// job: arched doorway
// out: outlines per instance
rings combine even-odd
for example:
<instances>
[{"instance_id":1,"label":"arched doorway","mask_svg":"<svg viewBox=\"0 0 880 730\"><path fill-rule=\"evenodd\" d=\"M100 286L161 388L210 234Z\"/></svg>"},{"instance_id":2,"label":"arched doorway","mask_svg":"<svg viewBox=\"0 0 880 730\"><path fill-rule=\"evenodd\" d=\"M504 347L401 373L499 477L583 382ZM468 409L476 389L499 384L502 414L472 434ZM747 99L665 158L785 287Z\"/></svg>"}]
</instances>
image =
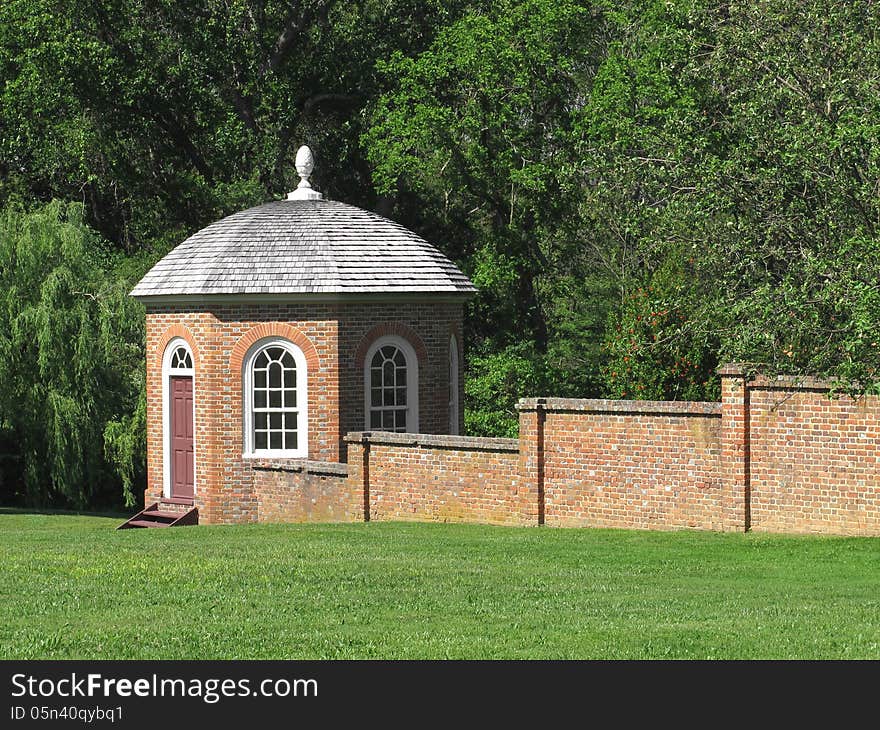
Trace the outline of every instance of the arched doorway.
<instances>
[{"instance_id":1,"label":"arched doorway","mask_svg":"<svg viewBox=\"0 0 880 730\"><path fill-rule=\"evenodd\" d=\"M192 353L188 344L180 338L176 338L168 344L163 361L163 381L164 395L163 400L164 448L164 497L190 500L194 499L195 483L194 414L194 366Z\"/></svg>"}]
</instances>

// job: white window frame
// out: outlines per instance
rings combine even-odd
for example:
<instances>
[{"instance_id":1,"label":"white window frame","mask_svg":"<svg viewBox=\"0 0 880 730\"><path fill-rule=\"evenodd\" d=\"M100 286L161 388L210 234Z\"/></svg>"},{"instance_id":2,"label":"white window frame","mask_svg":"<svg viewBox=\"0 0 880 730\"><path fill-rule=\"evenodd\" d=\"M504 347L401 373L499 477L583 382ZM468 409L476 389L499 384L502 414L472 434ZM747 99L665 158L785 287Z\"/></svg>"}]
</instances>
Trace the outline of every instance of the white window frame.
<instances>
[{"instance_id":1,"label":"white window frame","mask_svg":"<svg viewBox=\"0 0 880 730\"><path fill-rule=\"evenodd\" d=\"M243 456L247 458L308 458L308 377L306 359L301 349L288 340L276 336L260 340L250 347L244 360L242 383L243 387L242 403L243 407ZM253 374L253 364L259 353L270 347L281 347L291 354L295 362L296 372L295 382L297 406L297 441L298 445L296 449L267 449L255 450L254 445Z\"/></svg>"},{"instance_id":2,"label":"white window frame","mask_svg":"<svg viewBox=\"0 0 880 730\"><path fill-rule=\"evenodd\" d=\"M453 333L450 337L449 350L449 402L448 406L449 424L449 435L459 435L460 411L459 381L460 358L459 349L456 336Z\"/></svg>"},{"instance_id":3,"label":"white window frame","mask_svg":"<svg viewBox=\"0 0 880 730\"><path fill-rule=\"evenodd\" d=\"M418 360L414 349L410 342L398 335L386 335L375 340L367 351L363 364L364 378L364 402L365 412L364 417L365 431L381 430L370 427L371 404L371 386L370 371L372 358L378 350L387 345L392 345L398 348L406 359L407 380L406 433L419 433L418 383L419 379L418 366Z\"/></svg>"},{"instance_id":4,"label":"white window frame","mask_svg":"<svg viewBox=\"0 0 880 730\"><path fill-rule=\"evenodd\" d=\"M193 460L194 464L193 485L194 497L197 492L198 453L196 435L195 422L197 398L197 387L192 349L187 341L180 337L174 337L167 344L163 354L162 369L162 407L163 441L163 496L171 499L171 407L170 403L171 395L170 381L172 376L192 377L193 382ZM189 368L172 367L172 358L177 349L182 347L186 350L193 365Z\"/></svg>"}]
</instances>

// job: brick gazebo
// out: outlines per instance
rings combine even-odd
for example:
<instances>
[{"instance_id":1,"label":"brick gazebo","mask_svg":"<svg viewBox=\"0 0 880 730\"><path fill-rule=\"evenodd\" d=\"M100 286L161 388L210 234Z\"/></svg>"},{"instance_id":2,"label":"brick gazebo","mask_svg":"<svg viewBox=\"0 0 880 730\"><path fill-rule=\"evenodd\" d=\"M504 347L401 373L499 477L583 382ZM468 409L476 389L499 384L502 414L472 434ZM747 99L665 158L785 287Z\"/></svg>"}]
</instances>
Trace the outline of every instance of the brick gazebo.
<instances>
[{"instance_id":1,"label":"brick gazebo","mask_svg":"<svg viewBox=\"0 0 880 730\"><path fill-rule=\"evenodd\" d=\"M455 265L425 240L390 220L344 203L325 200L307 182L313 167L311 152L304 146L296 156L301 185L286 198L231 215L204 228L179 245L153 267L131 292L146 308L148 486L145 499L147 509L128 522L126 526L153 526L202 522L249 522L259 518L253 491L254 468L268 461L296 464L346 462L345 434L355 430L457 435L461 427L461 331L463 302L476 290Z\"/></svg>"}]
</instances>

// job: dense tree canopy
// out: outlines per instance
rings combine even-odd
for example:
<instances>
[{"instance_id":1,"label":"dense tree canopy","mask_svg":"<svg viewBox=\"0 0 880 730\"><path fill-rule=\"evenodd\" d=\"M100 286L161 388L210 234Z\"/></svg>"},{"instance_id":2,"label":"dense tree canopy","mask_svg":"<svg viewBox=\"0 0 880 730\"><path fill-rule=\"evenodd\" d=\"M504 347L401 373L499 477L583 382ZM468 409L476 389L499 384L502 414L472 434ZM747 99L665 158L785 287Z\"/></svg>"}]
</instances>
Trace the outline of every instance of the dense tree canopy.
<instances>
[{"instance_id":1,"label":"dense tree canopy","mask_svg":"<svg viewBox=\"0 0 880 730\"><path fill-rule=\"evenodd\" d=\"M82 481L122 480L137 492L142 454L142 403L134 366L142 346L130 306L120 294L154 260L187 234L226 213L278 196L294 184L293 153L305 142L319 155L316 183L327 195L387 214L437 243L481 288L468 313L466 425L472 433L511 435L516 431L515 398L526 395L700 399L717 398L716 367L725 360L747 361L773 372L808 372L837 378L847 388L875 390L880 379L880 195L880 13L873 3L824 0L719 2L706 0L493 0L487 3L389 0L274 2L255 0L176 2L169 0L7 0L0 8L0 203L7 206L1 269L9 330L0 356L2 458L11 464L41 453L18 487L33 498L91 499ZM28 371L46 395L19 373L27 338L49 337L52 328L70 372L60 372L49 350L35 349ZM95 464L80 460L53 425L35 442L38 424L63 423L78 443L99 443ZM39 405L29 426L9 409L29 396ZM38 207L55 198L80 203L91 232L66 206ZM98 403L88 383L106 382L114 396ZM51 248L79 236L83 242L68 258ZM20 248L31 238L42 241L32 265ZM71 293L64 270L90 284ZM97 335L95 353L71 344ZM120 362L129 379L108 375Z\"/></svg>"}]
</instances>

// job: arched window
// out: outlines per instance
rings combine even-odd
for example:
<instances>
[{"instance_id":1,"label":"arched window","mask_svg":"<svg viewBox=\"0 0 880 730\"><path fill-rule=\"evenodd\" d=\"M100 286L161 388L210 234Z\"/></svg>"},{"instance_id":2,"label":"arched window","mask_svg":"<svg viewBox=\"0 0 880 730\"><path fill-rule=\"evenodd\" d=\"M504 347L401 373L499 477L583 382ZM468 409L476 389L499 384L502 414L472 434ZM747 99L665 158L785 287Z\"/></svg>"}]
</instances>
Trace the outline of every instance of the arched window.
<instances>
[{"instance_id":1,"label":"arched window","mask_svg":"<svg viewBox=\"0 0 880 730\"><path fill-rule=\"evenodd\" d=\"M187 345L178 345L172 350L169 368L171 372L187 374L192 374L193 366L192 357Z\"/></svg>"},{"instance_id":2,"label":"arched window","mask_svg":"<svg viewBox=\"0 0 880 730\"><path fill-rule=\"evenodd\" d=\"M449 434L454 435L459 435L459 354L457 342L455 335L451 335L449 347L449 402L448 407L449 411Z\"/></svg>"},{"instance_id":3,"label":"arched window","mask_svg":"<svg viewBox=\"0 0 880 730\"><path fill-rule=\"evenodd\" d=\"M245 361L244 394L244 450L246 455L258 456L306 457L308 453L307 442L307 377L305 357L300 349L285 339L263 340L253 346Z\"/></svg>"},{"instance_id":4,"label":"arched window","mask_svg":"<svg viewBox=\"0 0 880 730\"><path fill-rule=\"evenodd\" d=\"M395 336L385 336L376 340L368 350L365 360L365 430L418 433L418 363L414 349L405 339Z\"/></svg>"}]
</instances>

